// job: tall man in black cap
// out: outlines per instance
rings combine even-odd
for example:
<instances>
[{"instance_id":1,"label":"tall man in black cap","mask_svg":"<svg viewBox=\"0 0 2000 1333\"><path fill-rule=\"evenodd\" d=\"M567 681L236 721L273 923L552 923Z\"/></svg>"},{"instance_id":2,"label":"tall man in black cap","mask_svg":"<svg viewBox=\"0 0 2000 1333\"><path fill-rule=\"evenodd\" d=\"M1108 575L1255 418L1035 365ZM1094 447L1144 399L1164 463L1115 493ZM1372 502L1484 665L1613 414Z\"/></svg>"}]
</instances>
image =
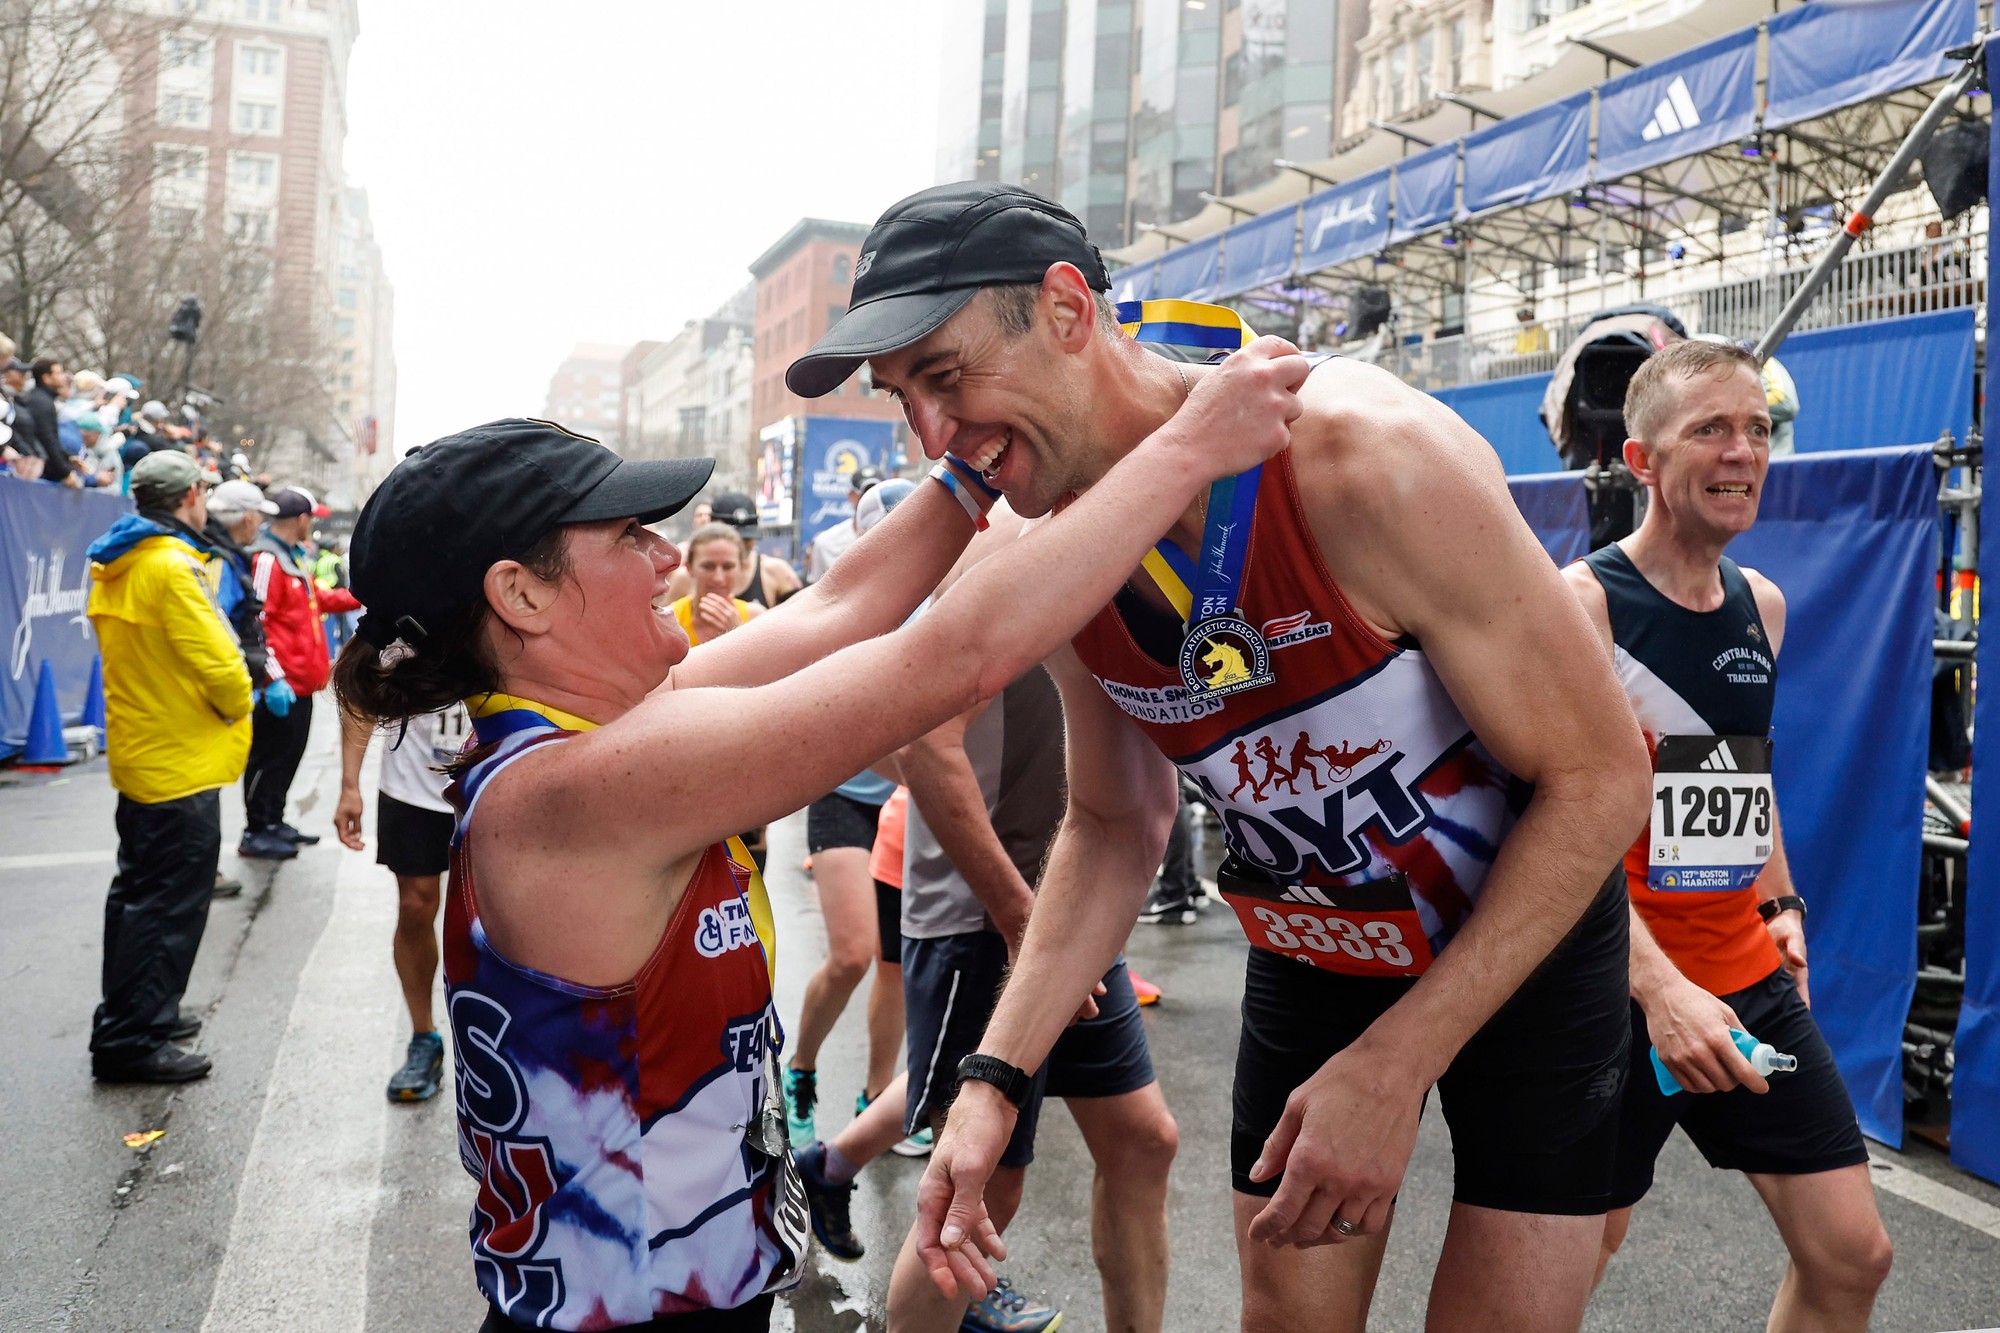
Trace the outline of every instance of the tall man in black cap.
<instances>
[{"instance_id":1,"label":"tall man in black cap","mask_svg":"<svg viewBox=\"0 0 2000 1333\"><path fill-rule=\"evenodd\" d=\"M919 1218L892 1285L891 1310L924 1272L946 1293L990 1280L978 1248L983 1195L1028 1082L1132 928L1176 809L1174 764L1203 787L1224 818L1229 854L1218 879L1251 940L1231 1139L1245 1329L1362 1329L1424 1099L1436 1083L1456 1147L1456 1201L1431 1296L1431 1326L1559 1330L1580 1325L1608 1200L1626 1036L1625 911L1617 861L1647 812L1642 743L1603 652L1511 500L1492 450L1448 410L1373 367L1334 359L1306 379L1289 450L1199 499L1098 617L1048 662L1066 704L1069 803L1017 966L977 1053L959 1065L960 1092L919 1195ZM794 393L821 396L867 361L876 387L899 399L928 456L962 459L1030 519L1072 503L1218 371L1146 355L1120 328L1142 311L1113 311L1105 267L1071 214L1024 190L972 182L927 190L892 207L862 244L850 311L786 376Z\"/></svg>"}]
</instances>

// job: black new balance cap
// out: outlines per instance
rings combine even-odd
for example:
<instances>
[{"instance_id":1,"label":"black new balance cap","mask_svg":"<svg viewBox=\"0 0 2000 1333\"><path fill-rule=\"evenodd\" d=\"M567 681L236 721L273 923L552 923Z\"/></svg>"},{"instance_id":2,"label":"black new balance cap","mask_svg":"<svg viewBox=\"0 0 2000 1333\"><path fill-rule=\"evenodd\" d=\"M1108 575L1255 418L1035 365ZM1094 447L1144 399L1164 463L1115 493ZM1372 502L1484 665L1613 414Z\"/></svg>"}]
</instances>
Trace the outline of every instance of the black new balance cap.
<instances>
[{"instance_id":1,"label":"black new balance cap","mask_svg":"<svg viewBox=\"0 0 2000 1333\"><path fill-rule=\"evenodd\" d=\"M785 373L788 388L809 399L831 392L870 357L908 346L939 328L984 286L1041 282L1051 263L1074 264L1095 291L1108 291L1111 284L1101 256L1076 217L1061 206L1021 188L989 182L964 182L930 188L893 205L868 233L855 264L849 311Z\"/></svg>"},{"instance_id":2,"label":"black new balance cap","mask_svg":"<svg viewBox=\"0 0 2000 1333\"><path fill-rule=\"evenodd\" d=\"M384 648L399 638L414 647L482 595L484 574L496 562L520 557L558 526L622 518L652 522L677 512L707 483L715 463L712 459L626 460L602 444L545 421L507 418L449 436L410 452L373 492L356 523L349 554L353 592L367 610L357 629L368 642Z\"/></svg>"}]
</instances>

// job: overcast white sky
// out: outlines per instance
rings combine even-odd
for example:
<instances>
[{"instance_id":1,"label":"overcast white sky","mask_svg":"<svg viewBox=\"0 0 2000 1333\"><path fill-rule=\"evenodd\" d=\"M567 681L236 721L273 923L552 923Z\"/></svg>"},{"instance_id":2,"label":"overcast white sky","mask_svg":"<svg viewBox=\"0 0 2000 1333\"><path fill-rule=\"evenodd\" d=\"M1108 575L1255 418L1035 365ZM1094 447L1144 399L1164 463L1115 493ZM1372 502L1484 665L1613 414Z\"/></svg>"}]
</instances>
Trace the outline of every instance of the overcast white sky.
<instances>
[{"instance_id":1,"label":"overcast white sky","mask_svg":"<svg viewBox=\"0 0 2000 1333\"><path fill-rule=\"evenodd\" d=\"M499 416L540 413L551 373L575 343L666 338L749 280L746 265L803 215L868 222L899 197L933 183L940 35L934 0L365 0L348 93L347 175L369 191L375 228L395 290L399 449Z\"/></svg>"}]
</instances>

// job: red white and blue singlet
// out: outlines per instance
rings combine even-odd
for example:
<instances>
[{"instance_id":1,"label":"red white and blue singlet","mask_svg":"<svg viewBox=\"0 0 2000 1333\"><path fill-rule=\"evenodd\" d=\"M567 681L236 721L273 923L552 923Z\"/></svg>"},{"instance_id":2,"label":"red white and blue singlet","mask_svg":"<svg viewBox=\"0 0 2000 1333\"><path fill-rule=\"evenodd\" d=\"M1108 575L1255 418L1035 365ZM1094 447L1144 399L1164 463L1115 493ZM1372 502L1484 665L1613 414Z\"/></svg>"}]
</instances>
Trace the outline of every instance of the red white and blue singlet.
<instances>
[{"instance_id":1,"label":"red white and blue singlet","mask_svg":"<svg viewBox=\"0 0 2000 1333\"><path fill-rule=\"evenodd\" d=\"M1371 976L1414 976L1423 971L1468 917L1503 840L1526 802L1530 789L1501 766L1478 740L1419 648L1387 642L1359 619L1321 561L1299 499L1289 450L1263 466L1237 604L1242 619L1262 633L1274 682L1219 697L1191 693L1178 664L1183 624L1126 589L1076 636L1073 647L1109 696L1205 794L1223 821L1229 853L1218 881L1252 944L1325 970Z\"/></svg>"},{"instance_id":2,"label":"red white and blue singlet","mask_svg":"<svg viewBox=\"0 0 2000 1333\"><path fill-rule=\"evenodd\" d=\"M524 753L574 736L536 713L517 710L477 720L482 741L499 742L451 787L457 818L443 936L443 959L455 1063L461 1160L480 1185L469 1225L477 1283L483 1294L519 1325L574 1330L616 1328L666 1314L736 1306L797 1281L803 1252L804 1200L783 1143L782 1108L770 1079L779 1037L766 953L752 919L749 872L719 843L708 848L651 957L628 984L608 989L577 985L509 961L485 936L466 840L485 783Z\"/></svg>"}]
</instances>

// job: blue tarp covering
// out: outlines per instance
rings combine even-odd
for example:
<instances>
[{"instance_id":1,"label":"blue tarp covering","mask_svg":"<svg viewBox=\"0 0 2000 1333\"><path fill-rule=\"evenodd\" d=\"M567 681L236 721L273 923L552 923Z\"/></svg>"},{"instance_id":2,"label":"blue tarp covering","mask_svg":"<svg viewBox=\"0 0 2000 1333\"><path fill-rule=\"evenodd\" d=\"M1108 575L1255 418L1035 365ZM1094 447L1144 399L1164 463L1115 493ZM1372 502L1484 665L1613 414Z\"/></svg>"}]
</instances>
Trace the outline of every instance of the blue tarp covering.
<instances>
[{"instance_id":1,"label":"blue tarp covering","mask_svg":"<svg viewBox=\"0 0 2000 1333\"><path fill-rule=\"evenodd\" d=\"M1390 241L1389 171L1384 169L1312 195L1300 205L1302 238L1299 271L1307 274L1380 250Z\"/></svg>"},{"instance_id":2,"label":"blue tarp covering","mask_svg":"<svg viewBox=\"0 0 2000 1333\"><path fill-rule=\"evenodd\" d=\"M1114 303L1151 299L1155 296L1156 260L1122 268L1112 275L1113 288L1112 297Z\"/></svg>"},{"instance_id":3,"label":"blue tarp covering","mask_svg":"<svg viewBox=\"0 0 2000 1333\"><path fill-rule=\"evenodd\" d=\"M1965 891L1965 984L1955 1043L1955 1073L1952 1091L1951 1155L1954 1162L1993 1181L2000 1181L2000 838L1977 832L1996 823L1990 816L1984 825L1976 825L1968 855ZM1983 775L2000 774L2000 688L1979 690L1975 699L1973 760L1975 809L2000 810L2000 797ZM2000 571L2000 514L1981 514L1978 568ZM1981 634L1975 671L1987 682L2000 681L2000 634ZM1988 294L2000 273L2000 252L1989 246ZM2000 51L1987 48L1988 81L2000 76ZM1994 148L2000 148L2000 117L1991 127ZM1989 191L2000 187L1989 178Z\"/></svg>"},{"instance_id":4,"label":"blue tarp covering","mask_svg":"<svg viewBox=\"0 0 2000 1333\"><path fill-rule=\"evenodd\" d=\"M1217 294L1223 296L1236 295L1286 278L1292 272L1296 231L1297 209L1287 208L1232 227L1223 233L1222 275Z\"/></svg>"},{"instance_id":5,"label":"blue tarp covering","mask_svg":"<svg viewBox=\"0 0 2000 1333\"><path fill-rule=\"evenodd\" d=\"M1599 86L1597 156L1591 179L1606 181L1742 139L1754 130L1756 114L1756 30L1753 26L1610 80Z\"/></svg>"},{"instance_id":6,"label":"blue tarp covering","mask_svg":"<svg viewBox=\"0 0 2000 1333\"><path fill-rule=\"evenodd\" d=\"M1434 396L1446 403L1493 446L1509 476L1547 472L1560 469L1561 461L1537 413L1550 377L1546 373L1454 387L1434 392Z\"/></svg>"},{"instance_id":7,"label":"blue tarp covering","mask_svg":"<svg viewBox=\"0 0 2000 1333\"><path fill-rule=\"evenodd\" d=\"M1521 204L1564 194L1581 186L1589 177L1591 92L1586 91L1511 118L1464 137L1464 200L1457 216L1464 218L1496 207ZM1399 191L1398 228L1404 225Z\"/></svg>"},{"instance_id":8,"label":"blue tarp covering","mask_svg":"<svg viewBox=\"0 0 2000 1333\"><path fill-rule=\"evenodd\" d=\"M1780 128L1945 75L1954 65L1942 53L1972 40L1977 26L1977 0L1818 0L1768 19L1769 57L1766 128Z\"/></svg>"},{"instance_id":9,"label":"blue tarp covering","mask_svg":"<svg viewBox=\"0 0 2000 1333\"><path fill-rule=\"evenodd\" d=\"M1459 143L1454 141L1406 158L1395 165L1395 215L1390 240L1397 241L1408 239L1453 217L1456 200Z\"/></svg>"},{"instance_id":10,"label":"blue tarp covering","mask_svg":"<svg viewBox=\"0 0 2000 1333\"><path fill-rule=\"evenodd\" d=\"M1156 297L1202 301L1208 300L1215 292L1220 276L1220 236L1209 237L1168 251L1157 259Z\"/></svg>"},{"instance_id":11,"label":"blue tarp covering","mask_svg":"<svg viewBox=\"0 0 2000 1333\"><path fill-rule=\"evenodd\" d=\"M1962 440L1972 424L1975 311L1970 307L1813 331L1788 338L1778 351L1798 390L1802 407L1795 425L1795 447L1801 452L1897 444L1931 443L1948 427Z\"/></svg>"},{"instance_id":12,"label":"blue tarp covering","mask_svg":"<svg viewBox=\"0 0 2000 1333\"><path fill-rule=\"evenodd\" d=\"M1866 1133L1894 1146L1902 1140L1901 1038L1914 982L1916 897L1921 831L1919 813L1927 752L1936 548L1938 539L1937 478L1928 448L1842 452L1780 460L1771 466L1756 528L1730 545L1729 555L1771 577L1787 595L1788 612L1774 724L1775 778L1793 876L1814 906L1807 922L1815 1016L1831 1045ZM1582 554L1587 526L1579 474L1514 479L1516 502L1557 560Z\"/></svg>"},{"instance_id":13,"label":"blue tarp covering","mask_svg":"<svg viewBox=\"0 0 2000 1333\"><path fill-rule=\"evenodd\" d=\"M76 491L42 481L22 481L0 473L0 640L8 653L0 668L0 756L17 752L25 739L42 660L53 664L60 708L66 725L78 722L97 644L85 612L90 582L87 546L133 505L117 493L93 490Z\"/></svg>"}]
</instances>

